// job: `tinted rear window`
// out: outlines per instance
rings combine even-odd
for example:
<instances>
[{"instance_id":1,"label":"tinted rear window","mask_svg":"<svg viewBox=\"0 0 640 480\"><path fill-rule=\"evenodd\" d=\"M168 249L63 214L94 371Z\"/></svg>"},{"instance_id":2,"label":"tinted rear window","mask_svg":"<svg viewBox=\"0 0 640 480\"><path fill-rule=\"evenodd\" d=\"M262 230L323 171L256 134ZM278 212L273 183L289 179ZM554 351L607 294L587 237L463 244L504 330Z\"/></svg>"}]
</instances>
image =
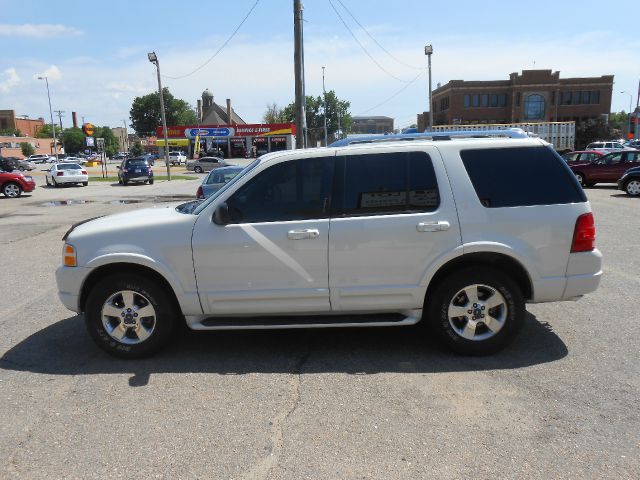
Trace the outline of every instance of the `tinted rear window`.
<instances>
[{"instance_id":1,"label":"tinted rear window","mask_svg":"<svg viewBox=\"0 0 640 480\"><path fill-rule=\"evenodd\" d=\"M58 170L69 170L82 169L82 167L80 165L76 164L58 164L57 167Z\"/></svg>"},{"instance_id":2,"label":"tinted rear window","mask_svg":"<svg viewBox=\"0 0 640 480\"><path fill-rule=\"evenodd\" d=\"M522 147L494 149L467 150L461 151L462 160L480 201L487 208L577 203L586 201L586 197L571 171L561 158L549 148L542 146L538 147Z\"/></svg>"}]
</instances>

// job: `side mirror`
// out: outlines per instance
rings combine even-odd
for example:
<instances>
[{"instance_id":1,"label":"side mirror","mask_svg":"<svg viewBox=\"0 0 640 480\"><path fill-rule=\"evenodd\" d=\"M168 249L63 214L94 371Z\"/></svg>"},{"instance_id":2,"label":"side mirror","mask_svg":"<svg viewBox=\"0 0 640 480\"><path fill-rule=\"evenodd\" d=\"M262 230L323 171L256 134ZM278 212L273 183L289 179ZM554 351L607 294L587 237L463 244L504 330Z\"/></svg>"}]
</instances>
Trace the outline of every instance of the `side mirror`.
<instances>
[{"instance_id":1,"label":"side mirror","mask_svg":"<svg viewBox=\"0 0 640 480\"><path fill-rule=\"evenodd\" d=\"M218 225L223 226L231 223L231 217L227 203L223 202L217 206L212 218L212 221Z\"/></svg>"}]
</instances>

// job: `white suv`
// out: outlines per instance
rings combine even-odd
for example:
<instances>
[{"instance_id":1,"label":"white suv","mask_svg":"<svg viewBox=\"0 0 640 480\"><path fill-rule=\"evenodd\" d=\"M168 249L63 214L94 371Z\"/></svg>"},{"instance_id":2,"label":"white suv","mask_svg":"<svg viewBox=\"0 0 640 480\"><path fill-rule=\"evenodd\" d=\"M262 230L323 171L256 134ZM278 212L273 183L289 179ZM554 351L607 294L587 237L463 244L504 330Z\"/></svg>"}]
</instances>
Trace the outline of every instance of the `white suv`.
<instances>
[{"instance_id":1,"label":"white suv","mask_svg":"<svg viewBox=\"0 0 640 480\"><path fill-rule=\"evenodd\" d=\"M469 355L494 352L512 339L525 317L525 303L572 300L597 289L601 274L601 254L595 247L594 219L584 192L564 162L544 140L528 138L456 138L449 135L444 139L403 141L271 153L256 160L219 191L197 205L139 210L89 221L72 227L64 237L63 264L56 273L60 299L69 310L84 313L88 330L100 347L120 357L139 357L153 353L170 340L173 327L183 318L192 330L288 328L405 326L422 321L432 327L452 350ZM545 178L544 182L521 182L518 178Z\"/></svg>"},{"instance_id":2,"label":"white suv","mask_svg":"<svg viewBox=\"0 0 640 480\"><path fill-rule=\"evenodd\" d=\"M49 162L50 158L49 155L45 154L34 154L29 156L26 160L35 164L45 163Z\"/></svg>"},{"instance_id":3,"label":"white suv","mask_svg":"<svg viewBox=\"0 0 640 480\"><path fill-rule=\"evenodd\" d=\"M178 151L174 151L169 153L169 161L171 165L177 165L186 164L187 160L186 154L185 156L183 152Z\"/></svg>"}]
</instances>

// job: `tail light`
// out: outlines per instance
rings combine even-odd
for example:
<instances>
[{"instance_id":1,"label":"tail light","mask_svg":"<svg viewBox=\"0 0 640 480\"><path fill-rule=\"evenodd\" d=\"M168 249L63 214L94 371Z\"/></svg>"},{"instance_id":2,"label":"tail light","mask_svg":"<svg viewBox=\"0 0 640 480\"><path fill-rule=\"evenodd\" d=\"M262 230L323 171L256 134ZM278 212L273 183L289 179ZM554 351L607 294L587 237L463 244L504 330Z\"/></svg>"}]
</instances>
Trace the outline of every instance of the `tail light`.
<instances>
[{"instance_id":1,"label":"tail light","mask_svg":"<svg viewBox=\"0 0 640 480\"><path fill-rule=\"evenodd\" d=\"M593 213L586 213L581 215L580 215L576 221L571 249L571 253L592 251L595 247L595 239L596 233Z\"/></svg>"},{"instance_id":2,"label":"tail light","mask_svg":"<svg viewBox=\"0 0 640 480\"><path fill-rule=\"evenodd\" d=\"M60 171L56 173L56 176L63 176L64 174L64 172Z\"/></svg>"},{"instance_id":3,"label":"tail light","mask_svg":"<svg viewBox=\"0 0 640 480\"><path fill-rule=\"evenodd\" d=\"M196 197L200 199L205 197L204 196L202 186L199 186L197 190Z\"/></svg>"},{"instance_id":4,"label":"tail light","mask_svg":"<svg viewBox=\"0 0 640 480\"><path fill-rule=\"evenodd\" d=\"M82 175L87 175L87 171L83 170L81 172Z\"/></svg>"}]
</instances>

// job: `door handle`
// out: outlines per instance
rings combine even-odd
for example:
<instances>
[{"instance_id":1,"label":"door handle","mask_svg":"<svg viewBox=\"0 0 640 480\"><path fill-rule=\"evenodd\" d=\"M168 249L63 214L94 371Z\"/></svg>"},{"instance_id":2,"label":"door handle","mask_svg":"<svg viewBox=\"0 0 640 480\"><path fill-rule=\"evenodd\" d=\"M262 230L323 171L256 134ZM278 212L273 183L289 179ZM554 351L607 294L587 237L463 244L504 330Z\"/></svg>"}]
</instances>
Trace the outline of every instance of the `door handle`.
<instances>
[{"instance_id":1,"label":"door handle","mask_svg":"<svg viewBox=\"0 0 640 480\"><path fill-rule=\"evenodd\" d=\"M313 239L319 237L320 234L318 229L302 229L300 230L291 230L287 232L287 237L292 240Z\"/></svg>"},{"instance_id":2,"label":"door handle","mask_svg":"<svg viewBox=\"0 0 640 480\"><path fill-rule=\"evenodd\" d=\"M437 222L422 222L418 223L417 227L417 231L422 232L432 232L445 231L450 228L450 223L447 221L439 221Z\"/></svg>"}]
</instances>

